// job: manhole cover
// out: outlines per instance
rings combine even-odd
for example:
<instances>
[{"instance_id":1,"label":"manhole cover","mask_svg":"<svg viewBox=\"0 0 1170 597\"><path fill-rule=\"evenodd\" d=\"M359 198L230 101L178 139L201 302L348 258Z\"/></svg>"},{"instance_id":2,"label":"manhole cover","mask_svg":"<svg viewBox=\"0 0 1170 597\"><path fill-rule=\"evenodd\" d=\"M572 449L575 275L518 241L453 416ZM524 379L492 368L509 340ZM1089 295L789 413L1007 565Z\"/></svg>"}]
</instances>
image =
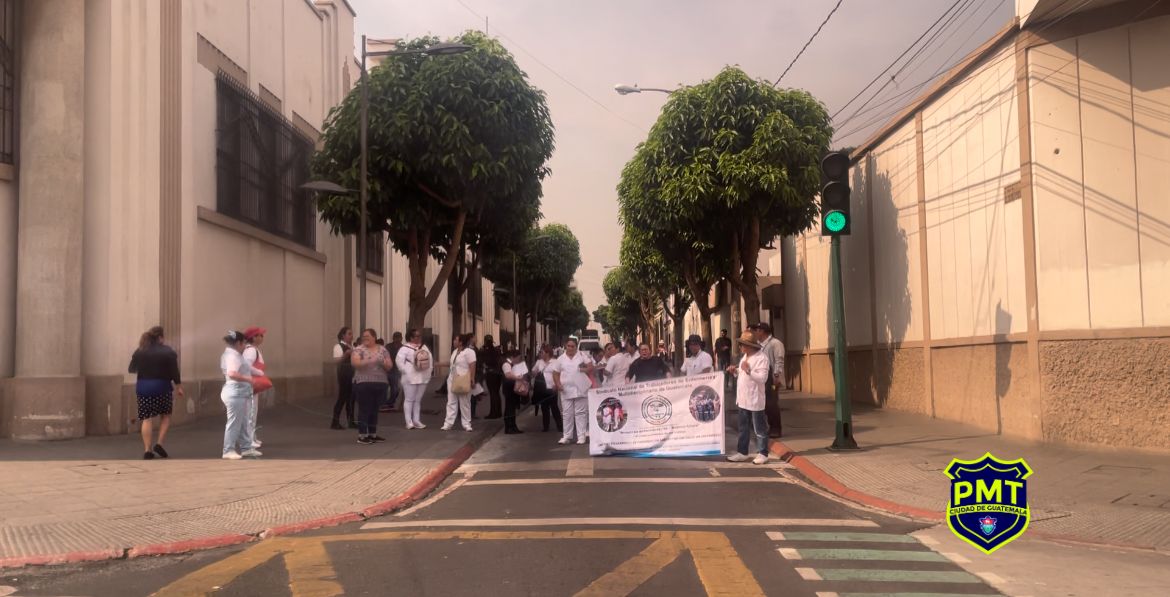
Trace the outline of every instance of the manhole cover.
<instances>
[{"instance_id":1,"label":"manhole cover","mask_svg":"<svg viewBox=\"0 0 1170 597\"><path fill-rule=\"evenodd\" d=\"M1138 493L1136 494L1128 494L1113 501L1114 504L1150 508L1170 509L1170 495L1162 494L1148 494Z\"/></svg>"},{"instance_id":2,"label":"manhole cover","mask_svg":"<svg viewBox=\"0 0 1170 597\"><path fill-rule=\"evenodd\" d=\"M1084 472L1089 473L1123 476L1140 476L1145 475L1153 471L1153 469L1144 467L1134 467L1111 465L1099 465Z\"/></svg>"},{"instance_id":3,"label":"manhole cover","mask_svg":"<svg viewBox=\"0 0 1170 597\"><path fill-rule=\"evenodd\" d=\"M85 476L101 476L122 474L141 473L145 471L138 467L122 463L99 463L73 466L68 468L71 470Z\"/></svg>"}]
</instances>

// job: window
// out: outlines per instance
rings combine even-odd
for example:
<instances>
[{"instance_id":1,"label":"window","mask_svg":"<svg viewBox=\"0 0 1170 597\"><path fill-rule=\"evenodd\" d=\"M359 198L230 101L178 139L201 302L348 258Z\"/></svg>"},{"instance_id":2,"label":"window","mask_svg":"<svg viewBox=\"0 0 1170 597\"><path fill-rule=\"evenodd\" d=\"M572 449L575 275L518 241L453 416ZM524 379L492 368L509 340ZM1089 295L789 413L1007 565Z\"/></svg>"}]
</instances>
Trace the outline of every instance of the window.
<instances>
[{"instance_id":1,"label":"window","mask_svg":"<svg viewBox=\"0 0 1170 597\"><path fill-rule=\"evenodd\" d=\"M0 163L15 164L16 137L16 75L17 69L15 48L17 23L16 0L0 0Z\"/></svg>"},{"instance_id":2,"label":"window","mask_svg":"<svg viewBox=\"0 0 1170 597\"><path fill-rule=\"evenodd\" d=\"M309 192L299 187L308 180L310 159L314 144L280 114L265 104L243 85L221 71L217 78L217 211L302 245L315 248L316 215Z\"/></svg>"},{"instance_id":3,"label":"window","mask_svg":"<svg viewBox=\"0 0 1170 597\"><path fill-rule=\"evenodd\" d=\"M381 231L367 231L367 249L370 260L369 272L380 276L384 274L385 249L384 244L384 233ZM358 266L360 267L362 263L362 255L359 249L357 257Z\"/></svg>"}]
</instances>

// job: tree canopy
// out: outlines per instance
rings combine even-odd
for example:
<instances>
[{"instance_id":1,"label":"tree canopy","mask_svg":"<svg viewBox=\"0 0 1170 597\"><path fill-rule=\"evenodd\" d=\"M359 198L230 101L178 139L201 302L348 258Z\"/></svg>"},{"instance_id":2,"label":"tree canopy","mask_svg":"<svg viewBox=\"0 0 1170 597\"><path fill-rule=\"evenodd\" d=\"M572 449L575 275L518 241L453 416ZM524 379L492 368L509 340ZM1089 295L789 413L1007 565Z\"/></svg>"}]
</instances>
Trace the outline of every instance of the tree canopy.
<instances>
[{"instance_id":1,"label":"tree canopy","mask_svg":"<svg viewBox=\"0 0 1170 597\"><path fill-rule=\"evenodd\" d=\"M410 269L410 325L417 328L446 285L458 256L467 244L487 241L503 221L530 224L539 212L541 186L554 145L553 127L543 92L531 85L508 51L499 42L479 32L468 32L453 40L471 46L473 50L454 56L405 55L389 57L368 74L368 210L370 231L386 231L394 249L408 258ZM322 148L312 160L313 175L355 189L360 184L360 83L326 118ZM334 233L353 234L359 230L359 208L356 196L321 196L316 206ZM440 41L435 37L424 37L399 43L400 50L419 50ZM433 285L427 289L425 273L430 256L442 261L442 268Z\"/></svg>"}]
</instances>

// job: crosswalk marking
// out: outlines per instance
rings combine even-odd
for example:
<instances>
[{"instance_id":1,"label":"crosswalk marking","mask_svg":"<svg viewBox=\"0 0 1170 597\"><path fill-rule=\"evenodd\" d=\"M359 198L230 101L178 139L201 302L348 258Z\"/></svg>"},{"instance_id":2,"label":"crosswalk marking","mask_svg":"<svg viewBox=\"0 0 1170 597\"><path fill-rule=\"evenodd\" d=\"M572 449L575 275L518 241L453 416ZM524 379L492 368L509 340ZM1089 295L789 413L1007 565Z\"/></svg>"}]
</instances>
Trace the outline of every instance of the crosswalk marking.
<instances>
[{"instance_id":1,"label":"crosswalk marking","mask_svg":"<svg viewBox=\"0 0 1170 597\"><path fill-rule=\"evenodd\" d=\"M792 560L797 560L802 559L801 555L796 549L788 548L779 548L778 551L785 559Z\"/></svg>"},{"instance_id":2,"label":"crosswalk marking","mask_svg":"<svg viewBox=\"0 0 1170 597\"><path fill-rule=\"evenodd\" d=\"M926 582L949 583L982 583L979 578L966 572L906 570L845 569L822 569L814 571L825 581L873 581L896 582Z\"/></svg>"},{"instance_id":3,"label":"crosswalk marking","mask_svg":"<svg viewBox=\"0 0 1170 597\"><path fill-rule=\"evenodd\" d=\"M363 525L362 530L421 527L518 527L652 525L692 527L697 526L742 526L775 527L807 526L818 527L878 527L877 523L871 520L858 519L782 518L686 518L601 517L593 518L460 519L395 521L391 522L370 522Z\"/></svg>"},{"instance_id":4,"label":"crosswalk marking","mask_svg":"<svg viewBox=\"0 0 1170 597\"><path fill-rule=\"evenodd\" d=\"M939 593L933 592L929 593L913 592L882 592L878 593L864 592L847 592L843 593L835 592L817 592L816 597L975 597L971 594L967 593Z\"/></svg>"},{"instance_id":5,"label":"crosswalk marking","mask_svg":"<svg viewBox=\"0 0 1170 597\"><path fill-rule=\"evenodd\" d=\"M500 485L540 485L563 484L711 484L725 485L731 483L770 483L793 484L793 480L777 477L619 477L568 476L570 477L545 478L486 479L471 481L465 484L466 487Z\"/></svg>"},{"instance_id":6,"label":"crosswalk marking","mask_svg":"<svg viewBox=\"0 0 1170 597\"><path fill-rule=\"evenodd\" d=\"M819 581L824 579L814 569L810 568L797 567L795 570L804 580L811 581Z\"/></svg>"},{"instance_id":7,"label":"crosswalk marking","mask_svg":"<svg viewBox=\"0 0 1170 597\"><path fill-rule=\"evenodd\" d=\"M853 549L800 549L780 548L780 553L787 559L822 560L858 560L883 561L947 562L946 558L934 552L924 551Z\"/></svg>"},{"instance_id":8,"label":"crosswalk marking","mask_svg":"<svg viewBox=\"0 0 1170 597\"><path fill-rule=\"evenodd\" d=\"M840 533L822 532L767 532L769 539L776 541L809 541L842 542L906 543L916 543L915 539L907 535L880 533L856 533L844 532Z\"/></svg>"}]
</instances>

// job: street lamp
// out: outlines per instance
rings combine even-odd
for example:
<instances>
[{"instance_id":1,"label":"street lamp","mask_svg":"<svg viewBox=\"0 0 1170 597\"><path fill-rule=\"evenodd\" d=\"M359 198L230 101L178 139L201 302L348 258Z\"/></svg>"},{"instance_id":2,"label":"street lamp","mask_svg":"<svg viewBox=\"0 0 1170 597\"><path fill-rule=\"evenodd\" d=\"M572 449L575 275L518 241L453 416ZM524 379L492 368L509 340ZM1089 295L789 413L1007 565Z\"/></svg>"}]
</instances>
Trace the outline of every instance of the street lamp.
<instances>
[{"instance_id":1,"label":"street lamp","mask_svg":"<svg viewBox=\"0 0 1170 597\"><path fill-rule=\"evenodd\" d=\"M370 193L366 170L366 157L369 152L366 142L366 134L370 127L370 89L365 80L369 74L366 69L366 58L372 56L404 56L408 54L425 54L431 56L446 56L463 53L473 48L462 43L446 42L436 43L425 48L398 50L381 50L381 52L371 52L366 46L366 36L362 35L362 84L362 122L360 136L362 140L362 185L358 190L362 223L358 237L358 250L361 256L359 274L362 278L362 288L358 289L359 329L365 329L365 306L367 261L369 250L366 246L366 200Z\"/></svg>"},{"instance_id":2,"label":"street lamp","mask_svg":"<svg viewBox=\"0 0 1170 597\"><path fill-rule=\"evenodd\" d=\"M660 88L642 88L635 84L635 85L618 84L614 86L614 90L621 95L626 95L634 93L641 93L645 91L651 91L664 93L668 95L674 93L674 91Z\"/></svg>"}]
</instances>

